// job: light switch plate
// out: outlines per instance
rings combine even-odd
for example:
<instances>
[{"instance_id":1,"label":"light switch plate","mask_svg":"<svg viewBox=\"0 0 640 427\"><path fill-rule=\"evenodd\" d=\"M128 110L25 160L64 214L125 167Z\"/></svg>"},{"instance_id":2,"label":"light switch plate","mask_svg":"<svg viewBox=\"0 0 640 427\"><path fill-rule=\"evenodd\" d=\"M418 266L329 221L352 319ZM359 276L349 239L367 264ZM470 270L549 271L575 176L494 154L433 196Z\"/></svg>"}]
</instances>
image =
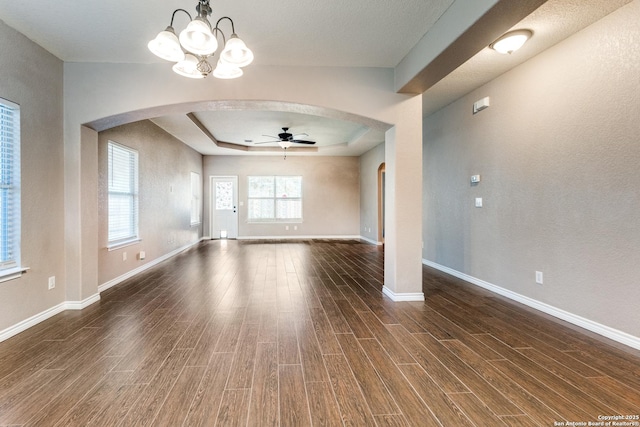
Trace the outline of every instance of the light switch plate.
<instances>
[{"instance_id":1,"label":"light switch plate","mask_svg":"<svg viewBox=\"0 0 640 427\"><path fill-rule=\"evenodd\" d=\"M483 206L483 202L482 198L475 198L475 207L480 208Z\"/></svg>"}]
</instances>

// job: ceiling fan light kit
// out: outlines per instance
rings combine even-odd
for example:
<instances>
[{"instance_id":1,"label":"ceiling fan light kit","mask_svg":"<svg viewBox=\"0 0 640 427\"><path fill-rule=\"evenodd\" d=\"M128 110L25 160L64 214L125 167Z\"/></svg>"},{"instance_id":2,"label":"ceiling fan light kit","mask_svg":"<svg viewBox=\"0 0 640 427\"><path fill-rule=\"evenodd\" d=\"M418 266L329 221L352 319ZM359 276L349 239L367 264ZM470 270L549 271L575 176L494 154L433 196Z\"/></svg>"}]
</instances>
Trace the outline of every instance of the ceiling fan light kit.
<instances>
[{"instance_id":1,"label":"ceiling fan light kit","mask_svg":"<svg viewBox=\"0 0 640 427\"><path fill-rule=\"evenodd\" d=\"M176 63L172 68L177 74L191 78L204 78L213 72L214 78L229 79L240 77L243 73L241 68L250 64L254 58L253 53L236 34L233 21L230 17L221 17L213 28L207 18L213 13L208 0L199 0L196 9L198 15L194 20L185 9L177 9L173 12L169 26L148 43L148 47L151 52L162 59ZM183 12L189 16L190 21L186 28L177 36L173 26L173 22L177 12ZM214 70L208 60L218 48L218 36L221 36L224 46ZM227 19L231 25L231 36L227 41L220 27L220 22Z\"/></svg>"},{"instance_id":2,"label":"ceiling fan light kit","mask_svg":"<svg viewBox=\"0 0 640 427\"><path fill-rule=\"evenodd\" d=\"M279 133L278 136L262 135L266 137L273 138L273 140L253 143L256 145L262 144L277 143L285 152L284 158L286 159L286 150L294 144L316 145L316 141L304 140L298 138L303 137L308 137L307 133L293 134L288 132L289 128L287 127L282 127L283 132Z\"/></svg>"}]
</instances>

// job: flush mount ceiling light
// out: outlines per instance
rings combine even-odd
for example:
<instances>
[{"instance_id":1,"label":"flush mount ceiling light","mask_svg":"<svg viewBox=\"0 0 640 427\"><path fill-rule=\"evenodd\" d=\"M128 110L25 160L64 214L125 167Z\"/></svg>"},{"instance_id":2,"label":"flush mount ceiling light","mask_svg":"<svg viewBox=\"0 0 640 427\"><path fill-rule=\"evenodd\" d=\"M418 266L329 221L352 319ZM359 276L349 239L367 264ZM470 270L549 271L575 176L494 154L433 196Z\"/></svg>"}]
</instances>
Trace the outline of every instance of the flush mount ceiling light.
<instances>
[{"instance_id":1,"label":"flush mount ceiling light","mask_svg":"<svg viewBox=\"0 0 640 427\"><path fill-rule=\"evenodd\" d=\"M511 31L505 34L488 46L500 53L505 54L510 54L522 47L527 40L533 35L533 32L529 30L524 29L520 30Z\"/></svg>"},{"instance_id":2,"label":"flush mount ceiling light","mask_svg":"<svg viewBox=\"0 0 640 427\"><path fill-rule=\"evenodd\" d=\"M194 20L185 9L177 9L173 12L169 26L148 43L149 50L157 56L168 61L175 62L173 70L180 75L191 78L204 78L213 72L214 77L226 79L240 77L243 73L240 67L248 66L253 60L253 53L237 35L231 18L225 16L219 19L213 28L207 18L211 15L212 11L208 0L199 0L196 9L198 15ZM173 23L176 13L181 11L188 15L190 21L186 28L177 36L173 27ZM218 47L218 35L222 38L224 47L219 56L215 70L207 60L214 55ZM227 41L219 26L222 20L228 20L231 25L231 36Z\"/></svg>"}]
</instances>

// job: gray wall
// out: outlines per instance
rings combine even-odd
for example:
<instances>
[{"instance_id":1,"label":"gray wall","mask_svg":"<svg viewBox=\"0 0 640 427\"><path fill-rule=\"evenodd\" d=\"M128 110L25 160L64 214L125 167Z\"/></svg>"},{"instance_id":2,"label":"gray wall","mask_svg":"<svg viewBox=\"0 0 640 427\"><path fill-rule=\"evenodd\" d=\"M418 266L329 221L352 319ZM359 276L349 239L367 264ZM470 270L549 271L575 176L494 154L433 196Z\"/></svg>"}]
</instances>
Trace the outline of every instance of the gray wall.
<instances>
[{"instance_id":1,"label":"gray wall","mask_svg":"<svg viewBox=\"0 0 640 427\"><path fill-rule=\"evenodd\" d=\"M640 322L638 274L640 270L640 195L636 178L640 161L640 1L635 1L427 118L424 122L424 258L431 261L640 338ZM491 107L475 115L471 114L473 102L485 96L491 96ZM535 270L544 272L544 285L535 284ZM482 174L482 181L476 186L469 185L472 174ZM483 197L484 208L474 208L474 197Z\"/></svg>"},{"instance_id":2,"label":"gray wall","mask_svg":"<svg viewBox=\"0 0 640 427\"><path fill-rule=\"evenodd\" d=\"M382 143L360 156L360 222L361 226L360 231L360 235L371 241L378 242L378 169L385 161L385 144Z\"/></svg>"},{"instance_id":3,"label":"gray wall","mask_svg":"<svg viewBox=\"0 0 640 427\"><path fill-rule=\"evenodd\" d=\"M359 161L357 157L296 157L290 155L285 159L279 156L260 157L242 156L204 156L204 234L209 236L210 204L210 189L209 176L238 176L238 200L245 205L239 207L239 237L282 236L359 236L360 194ZM251 224L247 222L247 177L251 175L301 175L303 179L303 221L295 231L291 225L287 231L284 223L270 224Z\"/></svg>"},{"instance_id":4,"label":"gray wall","mask_svg":"<svg viewBox=\"0 0 640 427\"><path fill-rule=\"evenodd\" d=\"M117 127L99 133L98 142L99 181L98 190L98 252L98 284L103 284L175 250L198 241L202 235L202 225L190 226L191 186L191 172L197 172L202 179L202 156L149 121L142 121ZM107 145L110 140L137 150L139 155L139 230L142 241L138 243L110 251L106 248L108 227L107 158ZM145 251L146 256L145 260L138 259L139 251ZM127 260L123 261L123 252L127 252Z\"/></svg>"},{"instance_id":5,"label":"gray wall","mask_svg":"<svg viewBox=\"0 0 640 427\"><path fill-rule=\"evenodd\" d=\"M22 265L31 269L20 278L0 283L0 332L17 323L65 301L64 238L64 184L63 179L64 161L63 138L63 62L0 21L0 97L4 98L19 104L21 108L21 191L22 221L21 249ZM48 276L56 276L56 288L49 291L47 286Z\"/></svg>"}]
</instances>

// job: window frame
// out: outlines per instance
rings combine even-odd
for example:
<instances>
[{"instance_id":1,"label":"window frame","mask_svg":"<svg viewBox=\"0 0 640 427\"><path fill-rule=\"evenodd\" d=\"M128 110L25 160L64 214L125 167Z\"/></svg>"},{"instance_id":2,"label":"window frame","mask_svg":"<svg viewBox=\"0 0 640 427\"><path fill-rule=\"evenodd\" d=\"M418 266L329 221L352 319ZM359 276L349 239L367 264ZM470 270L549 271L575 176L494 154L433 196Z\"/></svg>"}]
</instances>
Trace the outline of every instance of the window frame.
<instances>
[{"instance_id":1,"label":"window frame","mask_svg":"<svg viewBox=\"0 0 640 427\"><path fill-rule=\"evenodd\" d=\"M107 206L107 248L111 250L132 244L140 241L139 210L139 154L137 150L114 141L109 140L107 146L107 193L108 197ZM127 196L131 198L131 208L127 217L132 232L125 236L120 236L112 237L111 223L112 219L112 208L116 208L111 203L111 195L123 196ZM129 191L116 191L111 189L113 180L113 149L120 150L126 152L129 156L133 156L133 160L129 159L130 166L133 165L133 171L129 170L130 180L130 186Z\"/></svg>"},{"instance_id":2,"label":"window frame","mask_svg":"<svg viewBox=\"0 0 640 427\"><path fill-rule=\"evenodd\" d=\"M0 192L6 194L5 198L0 195L0 281L4 281L19 277L26 269L21 266L21 128L21 105L0 97ZM12 117L6 131L3 123L8 117Z\"/></svg>"},{"instance_id":3,"label":"window frame","mask_svg":"<svg viewBox=\"0 0 640 427\"><path fill-rule=\"evenodd\" d=\"M202 222L202 217L200 203L202 199L202 188L200 174L196 172L190 172L191 186L191 195L190 218L190 225L193 226L200 225Z\"/></svg>"},{"instance_id":4,"label":"window frame","mask_svg":"<svg viewBox=\"0 0 640 427\"><path fill-rule=\"evenodd\" d=\"M252 175L247 177L247 212L247 222L253 224L276 223L303 223L303 175ZM278 178L298 178L300 182L300 197L279 197L277 193L278 182ZM259 218L251 217L251 200L273 200L273 217L265 218ZM257 178L273 178L273 183L272 196L251 196L251 192L250 188L251 184L251 180ZM278 201L282 201L287 200L299 201L300 205L300 218L278 218Z\"/></svg>"}]
</instances>

